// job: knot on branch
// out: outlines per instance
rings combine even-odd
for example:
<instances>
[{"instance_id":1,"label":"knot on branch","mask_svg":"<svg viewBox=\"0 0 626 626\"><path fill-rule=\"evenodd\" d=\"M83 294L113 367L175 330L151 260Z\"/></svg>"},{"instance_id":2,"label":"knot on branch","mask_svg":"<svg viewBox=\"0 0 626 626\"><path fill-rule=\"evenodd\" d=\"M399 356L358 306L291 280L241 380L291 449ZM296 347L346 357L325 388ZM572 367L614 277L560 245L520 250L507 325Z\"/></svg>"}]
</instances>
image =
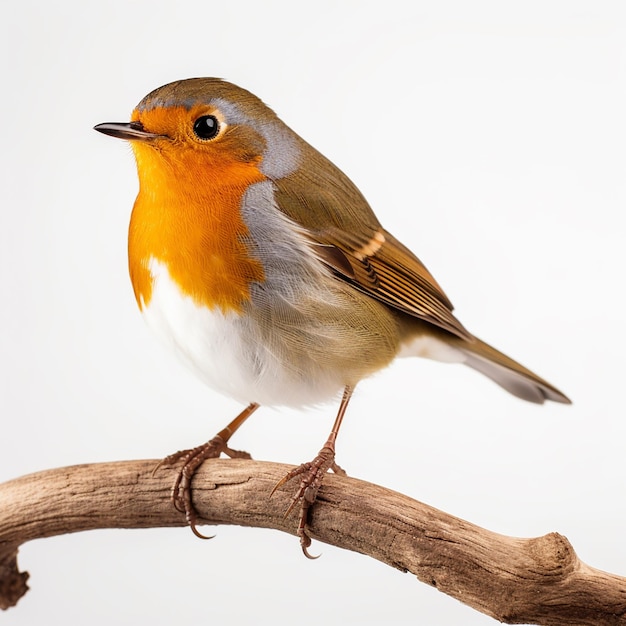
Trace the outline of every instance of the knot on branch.
<instances>
[{"instance_id":1,"label":"knot on branch","mask_svg":"<svg viewBox=\"0 0 626 626\"><path fill-rule=\"evenodd\" d=\"M528 555L536 562L540 569L537 575L541 578L548 577L566 577L575 571L579 561L574 549L566 537L555 532L553 532L540 537L528 539L527 541Z\"/></svg>"}]
</instances>

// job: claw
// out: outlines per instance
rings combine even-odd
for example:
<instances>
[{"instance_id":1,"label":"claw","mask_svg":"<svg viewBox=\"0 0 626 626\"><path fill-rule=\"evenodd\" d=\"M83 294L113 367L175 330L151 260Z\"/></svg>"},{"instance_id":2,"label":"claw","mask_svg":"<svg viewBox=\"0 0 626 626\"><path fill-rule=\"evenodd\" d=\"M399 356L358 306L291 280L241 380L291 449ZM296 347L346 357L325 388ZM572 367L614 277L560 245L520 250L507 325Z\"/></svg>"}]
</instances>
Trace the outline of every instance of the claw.
<instances>
[{"instance_id":1,"label":"claw","mask_svg":"<svg viewBox=\"0 0 626 626\"><path fill-rule=\"evenodd\" d=\"M194 535L200 539L207 540L209 540L215 538L215 535L209 536L207 536L201 533L197 528L195 524L195 522L189 522L190 529L191 529Z\"/></svg>"},{"instance_id":2,"label":"claw","mask_svg":"<svg viewBox=\"0 0 626 626\"><path fill-rule=\"evenodd\" d=\"M290 503L283 516L283 519L287 518L293 510L301 498L300 491L299 489L294 496L292 498Z\"/></svg>"},{"instance_id":3,"label":"claw","mask_svg":"<svg viewBox=\"0 0 626 626\"><path fill-rule=\"evenodd\" d=\"M181 460L182 464L171 491L171 500L176 510L185 515L187 521L194 535L202 539L210 539L214 536L206 536L198 530L196 524L198 515L191 498L191 481L198 467L207 459L219 457L222 452L233 458L251 458L247 452L233 450L227 447L223 438L219 434L206 443L193 449L179 451L164 458L157 465L152 472L153 476L160 467L171 465Z\"/></svg>"},{"instance_id":4,"label":"claw","mask_svg":"<svg viewBox=\"0 0 626 626\"><path fill-rule=\"evenodd\" d=\"M305 557L311 560L314 560L318 559L321 555L321 553L317 555L312 555L307 551L308 546L303 545L302 539L301 541L301 546L303 553ZM306 537L308 539L308 543L310 546L311 541L309 536L307 534Z\"/></svg>"},{"instance_id":5,"label":"claw","mask_svg":"<svg viewBox=\"0 0 626 626\"><path fill-rule=\"evenodd\" d=\"M272 497L277 490L285 484L288 480L287 475L277 482L271 491L269 497Z\"/></svg>"},{"instance_id":6,"label":"claw","mask_svg":"<svg viewBox=\"0 0 626 626\"><path fill-rule=\"evenodd\" d=\"M291 480L297 476L311 469L312 463L308 462L302 464L296 468L293 469L285 475L282 479L277 482L270 493L271 498L277 490ZM299 499L299 496L294 496L296 501Z\"/></svg>"},{"instance_id":7,"label":"claw","mask_svg":"<svg viewBox=\"0 0 626 626\"><path fill-rule=\"evenodd\" d=\"M183 504L181 504L180 500L174 489L172 490L171 499L172 503L175 509L179 512L183 514L187 514Z\"/></svg>"},{"instance_id":8,"label":"claw","mask_svg":"<svg viewBox=\"0 0 626 626\"><path fill-rule=\"evenodd\" d=\"M181 467L178 473L171 492L171 500L175 509L185 515L186 520L194 534L200 539L211 539L213 536L206 536L199 532L196 526L198 516L191 497L191 482L199 466L207 459L219 457L222 452L231 458L251 459L251 455L247 452L234 450L227 445L230 438L238 429L259 406L257 403L251 403L244 410L213 438L206 443L193 449L181 450L162 459L152 471L152 477L163 465L172 465L181 460Z\"/></svg>"},{"instance_id":9,"label":"claw","mask_svg":"<svg viewBox=\"0 0 626 626\"><path fill-rule=\"evenodd\" d=\"M303 501L297 534L300 538L300 543L302 551L305 557L311 560L315 560L321 556L321 554L315 555L311 555L308 551L308 549L311 545L312 541L310 536L306 531L306 526L308 514L308 509L310 508L310 504L305 501Z\"/></svg>"},{"instance_id":10,"label":"claw","mask_svg":"<svg viewBox=\"0 0 626 626\"><path fill-rule=\"evenodd\" d=\"M153 469L151 473L151 478L154 478L156 473L164 464L164 459L161 459Z\"/></svg>"},{"instance_id":11,"label":"claw","mask_svg":"<svg viewBox=\"0 0 626 626\"><path fill-rule=\"evenodd\" d=\"M159 461L156 466L152 469L151 477L154 477L157 471L162 467L171 465L184 456L193 451L190 449L188 450L181 450L177 452L167 456Z\"/></svg>"},{"instance_id":12,"label":"claw","mask_svg":"<svg viewBox=\"0 0 626 626\"><path fill-rule=\"evenodd\" d=\"M326 473L331 469L335 472L345 475L344 471L334 462L334 446L326 444L320 451L313 461L304 463L288 472L274 487L271 492L270 497L281 487L298 476L302 476L299 486L292 498L284 516L289 516L296 506L300 503L300 513L297 534L300 538L301 547L305 556L310 559L317 559L320 555L314 556L307 551L311 544L311 539L306 529L309 508L315 503L319 489Z\"/></svg>"}]
</instances>

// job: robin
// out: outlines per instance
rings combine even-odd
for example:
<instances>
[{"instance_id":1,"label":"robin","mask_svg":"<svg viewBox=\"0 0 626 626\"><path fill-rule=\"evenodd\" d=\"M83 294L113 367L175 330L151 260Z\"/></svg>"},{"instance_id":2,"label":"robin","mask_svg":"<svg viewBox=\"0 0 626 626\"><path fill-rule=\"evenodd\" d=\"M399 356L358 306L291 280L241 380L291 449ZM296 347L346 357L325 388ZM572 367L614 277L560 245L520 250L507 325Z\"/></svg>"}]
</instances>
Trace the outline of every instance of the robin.
<instances>
[{"instance_id":1,"label":"robin","mask_svg":"<svg viewBox=\"0 0 626 626\"><path fill-rule=\"evenodd\" d=\"M172 498L196 534L197 515L192 502L190 484L194 473L204 460L225 454L231 457L250 457L227 446L232 435L260 405L303 407L341 397L338 414L326 443L315 458L288 473L278 485L300 478L288 511L300 505L298 533L306 557L311 542L306 525L309 511L327 471L344 472L335 462L335 442L349 401L358 382L391 363L397 357L417 356L470 366L515 396L539 404L547 400L569 404L569 399L551 384L471 334L453 315L451 302L419 258L382 227L363 195L344 173L290 129L260 99L244 89L217 78L197 78L172 82L149 93L133 111L130 123L102 123L94 128L102 133L130 141L137 163L139 187L129 226L129 270L136 300L148 324L205 383L248 406L210 441L194 449L171 454L163 463L181 463Z\"/></svg>"}]
</instances>

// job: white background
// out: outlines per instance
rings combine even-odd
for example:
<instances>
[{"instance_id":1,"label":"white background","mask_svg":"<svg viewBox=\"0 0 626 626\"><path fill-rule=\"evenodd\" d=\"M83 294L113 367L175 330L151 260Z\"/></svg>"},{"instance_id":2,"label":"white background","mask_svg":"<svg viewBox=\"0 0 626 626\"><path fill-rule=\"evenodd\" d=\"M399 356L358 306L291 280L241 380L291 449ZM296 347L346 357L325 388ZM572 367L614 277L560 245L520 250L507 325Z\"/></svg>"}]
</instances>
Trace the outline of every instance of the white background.
<instances>
[{"instance_id":1,"label":"white background","mask_svg":"<svg viewBox=\"0 0 626 626\"><path fill-rule=\"evenodd\" d=\"M624 420L624 318L626 115L626 18L621 1L461 2L236 1L217 3L184 1L22 2L1 9L1 58L0 355L0 481L52 467L88 462L159 457L208 439L242 408L205 388L156 343L137 312L126 270L126 228L138 183L129 146L91 130L97 122L127 120L134 105L151 89L172 80L195 76L222 76L258 94L293 128L347 172L369 199L382 222L420 256L453 300L458 316L469 329L547 378L574 399L573 407L524 404L466 368L415 360L399 362L359 387L338 442L338 460L352 475L387 486L499 533L529 537L557 530L568 537L585 563L626 575ZM311 563L302 557L295 538L270 531L220 527L213 542L200 542L187 530L99 531L32 542L20 551L20 565L31 572L30 593L0 618L8 626L60 623L102 625L212 623L255 624L489 624L495 622L405 575L362 556L315 543L323 558ZM260 410L232 442L260 459L296 463L309 459L323 443L337 407L305 411Z\"/></svg>"}]
</instances>

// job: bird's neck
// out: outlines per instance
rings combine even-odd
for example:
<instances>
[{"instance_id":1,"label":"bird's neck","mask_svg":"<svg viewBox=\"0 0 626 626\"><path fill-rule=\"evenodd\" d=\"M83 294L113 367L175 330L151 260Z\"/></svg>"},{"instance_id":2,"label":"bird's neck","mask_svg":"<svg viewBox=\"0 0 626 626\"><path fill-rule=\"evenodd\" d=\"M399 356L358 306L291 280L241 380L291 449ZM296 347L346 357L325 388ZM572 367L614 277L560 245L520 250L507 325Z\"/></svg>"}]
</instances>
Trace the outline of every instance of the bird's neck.
<instances>
[{"instance_id":1,"label":"bird's neck","mask_svg":"<svg viewBox=\"0 0 626 626\"><path fill-rule=\"evenodd\" d=\"M192 297L196 304L213 309L238 312L250 297L250 283L264 280L263 269L259 261L251 257L245 241L248 229L242 218L240 209L243 196L249 185L263 180L263 176L256 167L244 163L226 172L196 173L185 168L145 168L138 158L140 177L140 190L133 209L129 230L129 271L138 305L142 310L149 305L155 280L154 265L164 266L184 296Z\"/></svg>"}]
</instances>

